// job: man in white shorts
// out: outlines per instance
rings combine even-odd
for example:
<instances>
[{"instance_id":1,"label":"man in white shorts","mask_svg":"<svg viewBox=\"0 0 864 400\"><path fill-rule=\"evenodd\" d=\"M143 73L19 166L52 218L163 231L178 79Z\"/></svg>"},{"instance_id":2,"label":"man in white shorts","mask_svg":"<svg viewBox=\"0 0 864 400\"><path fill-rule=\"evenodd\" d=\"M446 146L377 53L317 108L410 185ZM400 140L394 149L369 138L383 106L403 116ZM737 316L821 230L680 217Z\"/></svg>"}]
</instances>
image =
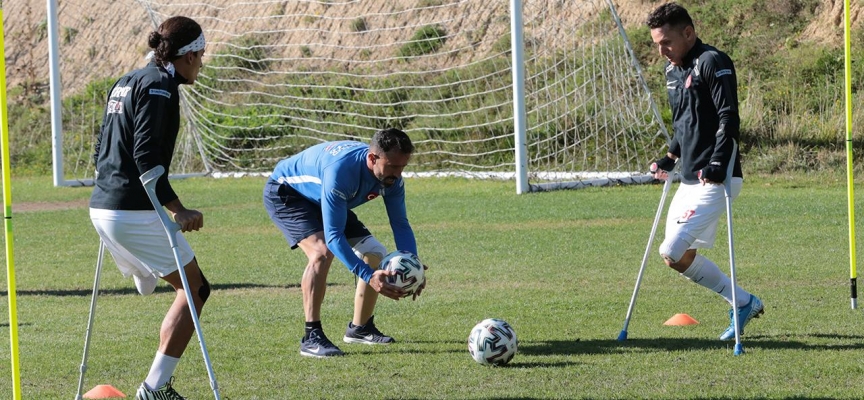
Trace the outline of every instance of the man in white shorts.
<instances>
[{"instance_id":1,"label":"man in white shorts","mask_svg":"<svg viewBox=\"0 0 864 400\"><path fill-rule=\"evenodd\" d=\"M167 235L139 177L159 164L169 171L180 124L179 84L194 84L201 67L205 44L203 29L194 21L185 17L171 17L148 35L148 46L153 50L149 64L120 78L109 91L103 123L96 142L94 158L97 174L90 202L90 218L97 232L125 277L133 276L139 294L148 295L154 291L159 278L171 284L175 291L175 298L161 325L159 346L149 373L136 393L136 400L183 400L173 388L173 373L195 329L184 289ZM199 211L185 208L170 185L166 174L157 179L155 190L159 202L166 208L183 232L196 231L203 227L203 216ZM176 240L196 311L200 313L210 293L210 285L200 270L193 251L181 233L176 232Z\"/></svg>"},{"instance_id":2,"label":"man in white shorts","mask_svg":"<svg viewBox=\"0 0 864 400\"><path fill-rule=\"evenodd\" d=\"M729 179L733 200L740 193L743 181L740 155L737 150L740 120L738 115L737 84L734 64L726 54L704 43L697 37L692 20L686 9L675 3L665 3L650 13L646 22L660 54L668 60L665 70L667 90L672 111L674 132L667 155L652 164L650 170L656 179L668 179L668 172L673 170L677 163L680 167L681 183L669 208L664 242L660 245L660 253L666 264L692 281L717 293L731 304L733 289L730 278L712 261L697 253L697 249L713 247L719 219L725 211L725 197L724 182ZM736 286L735 297L741 334L748 322L764 312L764 306L759 298ZM720 336L721 340L735 339L735 322L730 309L730 325Z\"/></svg>"}]
</instances>

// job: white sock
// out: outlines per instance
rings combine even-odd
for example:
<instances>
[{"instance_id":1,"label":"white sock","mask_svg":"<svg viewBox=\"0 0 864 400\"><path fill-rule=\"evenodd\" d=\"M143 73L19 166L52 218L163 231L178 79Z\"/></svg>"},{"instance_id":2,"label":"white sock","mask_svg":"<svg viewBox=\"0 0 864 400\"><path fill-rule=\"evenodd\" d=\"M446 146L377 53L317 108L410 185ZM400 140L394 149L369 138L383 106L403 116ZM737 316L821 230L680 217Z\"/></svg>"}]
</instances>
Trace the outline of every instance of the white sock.
<instances>
[{"instance_id":1,"label":"white sock","mask_svg":"<svg viewBox=\"0 0 864 400\"><path fill-rule=\"evenodd\" d=\"M690 266L682 275L695 283L710 289L719 294L731 305L732 301L732 287L730 278L720 270L716 264L701 255L697 254ZM751 294L736 285L736 294L737 307L744 307L750 300Z\"/></svg>"},{"instance_id":2,"label":"white sock","mask_svg":"<svg viewBox=\"0 0 864 400\"><path fill-rule=\"evenodd\" d=\"M144 382L149 390L156 390L164 385L172 376L178 364L180 359L157 352L147 378Z\"/></svg>"}]
</instances>

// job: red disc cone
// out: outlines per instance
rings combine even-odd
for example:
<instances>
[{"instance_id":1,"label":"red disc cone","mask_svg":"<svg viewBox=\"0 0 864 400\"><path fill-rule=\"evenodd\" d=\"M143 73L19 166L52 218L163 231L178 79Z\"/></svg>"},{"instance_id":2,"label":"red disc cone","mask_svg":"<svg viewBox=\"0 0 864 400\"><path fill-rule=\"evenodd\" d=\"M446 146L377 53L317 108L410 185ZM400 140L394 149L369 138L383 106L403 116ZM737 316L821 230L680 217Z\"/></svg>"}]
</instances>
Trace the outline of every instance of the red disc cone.
<instances>
[{"instance_id":1,"label":"red disc cone","mask_svg":"<svg viewBox=\"0 0 864 400\"><path fill-rule=\"evenodd\" d=\"M98 385L83 395L83 398L88 399L96 399L119 398L124 398L127 396L117 389L110 385Z\"/></svg>"},{"instance_id":2,"label":"red disc cone","mask_svg":"<svg viewBox=\"0 0 864 400\"><path fill-rule=\"evenodd\" d=\"M671 326L677 326L692 325L700 323L699 322L687 314L680 313L673 316L664 323L664 325Z\"/></svg>"}]
</instances>

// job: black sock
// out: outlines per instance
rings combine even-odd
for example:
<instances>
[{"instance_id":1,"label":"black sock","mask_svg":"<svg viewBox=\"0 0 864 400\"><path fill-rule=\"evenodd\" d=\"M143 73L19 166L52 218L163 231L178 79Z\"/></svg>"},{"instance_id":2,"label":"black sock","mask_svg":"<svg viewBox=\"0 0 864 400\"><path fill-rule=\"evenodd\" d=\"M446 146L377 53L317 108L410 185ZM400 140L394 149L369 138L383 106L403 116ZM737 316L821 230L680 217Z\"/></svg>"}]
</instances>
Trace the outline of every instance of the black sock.
<instances>
[{"instance_id":1,"label":"black sock","mask_svg":"<svg viewBox=\"0 0 864 400\"><path fill-rule=\"evenodd\" d=\"M321 321L313 321L309 322L305 322L305 333L304 338L308 338L310 332L316 329L321 330L322 328Z\"/></svg>"},{"instance_id":2,"label":"black sock","mask_svg":"<svg viewBox=\"0 0 864 400\"><path fill-rule=\"evenodd\" d=\"M349 322L349 326L350 328L361 327L365 327L367 323L368 325L369 319L368 321L367 319L366 324L360 325L353 324L353 321ZM370 319L371 321L371 316Z\"/></svg>"}]
</instances>

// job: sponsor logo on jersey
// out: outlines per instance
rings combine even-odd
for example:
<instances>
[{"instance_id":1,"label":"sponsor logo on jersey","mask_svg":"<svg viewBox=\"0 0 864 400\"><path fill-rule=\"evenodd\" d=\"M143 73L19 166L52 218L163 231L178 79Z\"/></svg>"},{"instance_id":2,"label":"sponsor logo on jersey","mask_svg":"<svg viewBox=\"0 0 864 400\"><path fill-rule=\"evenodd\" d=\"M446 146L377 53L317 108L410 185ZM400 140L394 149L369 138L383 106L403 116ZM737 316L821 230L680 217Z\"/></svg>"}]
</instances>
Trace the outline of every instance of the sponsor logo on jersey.
<instances>
[{"instance_id":1,"label":"sponsor logo on jersey","mask_svg":"<svg viewBox=\"0 0 864 400\"><path fill-rule=\"evenodd\" d=\"M370 201L373 200L379 196L379 194L374 192L371 192L366 195L366 200Z\"/></svg>"},{"instance_id":2,"label":"sponsor logo on jersey","mask_svg":"<svg viewBox=\"0 0 864 400\"><path fill-rule=\"evenodd\" d=\"M715 77L719 78L720 77L727 75L732 75L732 70L730 69L722 69L724 70L720 70L715 73Z\"/></svg>"},{"instance_id":3,"label":"sponsor logo on jersey","mask_svg":"<svg viewBox=\"0 0 864 400\"><path fill-rule=\"evenodd\" d=\"M123 114L123 105L122 101L114 100L109 100L109 101L106 108L106 114Z\"/></svg>"},{"instance_id":4,"label":"sponsor logo on jersey","mask_svg":"<svg viewBox=\"0 0 864 400\"><path fill-rule=\"evenodd\" d=\"M342 199L347 201L348 199L348 197L343 193L337 189L331 189L331 193L336 196Z\"/></svg>"},{"instance_id":5,"label":"sponsor logo on jersey","mask_svg":"<svg viewBox=\"0 0 864 400\"><path fill-rule=\"evenodd\" d=\"M123 87L114 87L109 98L121 97L126 97L131 90L133 88L131 86L127 86Z\"/></svg>"},{"instance_id":6,"label":"sponsor logo on jersey","mask_svg":"<svg viewBox=\"0 0 864 400\"><path fill-rule=\"evenodd\" d=\"M688 75L685 84L685 88L690 88L692 84L692 75Z\"/></svg>"},{"instance_id":7,"label":"sponsor logo on jersey","mask_svg":"<svg viewBox=\"0 0 864 400\"><path fill-rule=\"evenodd\" d=\"M149 94L152 95L161 96L169 99L171 98L171 94L169 91L161 89L149 89Z\"/></svg>"},{"instance_id":8,"label":"sponsor logo on jersey","mask_svg":"<svg viewBox=\"0 0 864 400\"><path fill-rule=\"evenodd\" d=\"M344 150L358 146L362 145L362 143L356 142L349 142L336 142L329 145L324 148L325 152L328 152L331 156L335 156Z\"/></svg>"}]
</instances>

